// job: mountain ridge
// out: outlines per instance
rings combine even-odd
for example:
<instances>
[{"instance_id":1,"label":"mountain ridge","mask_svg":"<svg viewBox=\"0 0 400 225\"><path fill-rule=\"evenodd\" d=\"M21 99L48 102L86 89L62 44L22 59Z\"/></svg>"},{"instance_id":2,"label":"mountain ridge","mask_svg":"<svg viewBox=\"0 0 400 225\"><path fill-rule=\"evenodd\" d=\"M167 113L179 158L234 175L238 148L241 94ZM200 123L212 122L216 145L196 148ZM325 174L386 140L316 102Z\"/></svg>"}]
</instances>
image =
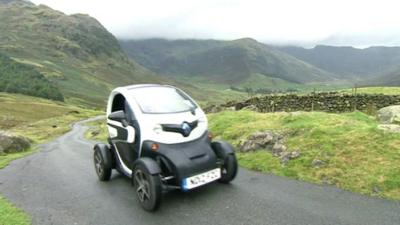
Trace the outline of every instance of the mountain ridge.
<instances>
[{"instance_id":1,"label":"mountain ridge","mask_svg":"<svg viewBox=\"0 0 400 225\"><path fill-rule=\"evenodd\" d=\"M372 79L370 78L378 77L391 71L400 65L400 47L396 47L374 46L362 49L355 48L350 46L336 46L318 45L310 49L300 47L290 46L286 46L276 47L276 48L313 65L335 74L344 79L357 80Z\"/></svg>"},{"instance_id":2,"label":"mountain ridge","mask_svg":"<svg viewBox=\"0 0 400 225\"><path fill-rule=\"evenodd\" d=\"M170 75L203 76L219 82L237 83L242 81L254 74L264 74L265 76L283 79L290 82L297 83L304 83L323 82L337 79L334 75L315 67L292 56L270 47L250 38L244 38L231 41L207 40L171 40L159 39L137 40L120 40L121 45L125 52L136 61L140 63L144 66L157 73Z\"/></svg>"}]
</instances>

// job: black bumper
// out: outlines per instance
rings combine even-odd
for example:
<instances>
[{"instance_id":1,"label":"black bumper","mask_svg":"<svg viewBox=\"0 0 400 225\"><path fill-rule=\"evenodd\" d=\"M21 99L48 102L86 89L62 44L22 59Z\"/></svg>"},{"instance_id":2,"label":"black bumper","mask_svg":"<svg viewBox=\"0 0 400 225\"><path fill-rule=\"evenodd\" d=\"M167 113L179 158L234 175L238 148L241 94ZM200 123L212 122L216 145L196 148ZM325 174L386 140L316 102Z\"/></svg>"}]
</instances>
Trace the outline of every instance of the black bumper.
<instances>
[{"instance_id":1,"label":"black bumper","mask_svg":"<svg viewBox=\"0 0 400 225\"><path fill-rule=\"evenodd\" d=\"M182 180L182 179L213 169L217 168L217 157L216 155L211 147L211 143L208 137L208 132L205 132L200 138L189 142L174 144L166 144L149 141L144 141L142 149L142 157L149 157L157 160L157 158L161 161L167 163L167 167L176 179L178 186ZM153 143L157 143L159 147L156 151L151 150L151 146Z\"/></svg>"}]
</instances>

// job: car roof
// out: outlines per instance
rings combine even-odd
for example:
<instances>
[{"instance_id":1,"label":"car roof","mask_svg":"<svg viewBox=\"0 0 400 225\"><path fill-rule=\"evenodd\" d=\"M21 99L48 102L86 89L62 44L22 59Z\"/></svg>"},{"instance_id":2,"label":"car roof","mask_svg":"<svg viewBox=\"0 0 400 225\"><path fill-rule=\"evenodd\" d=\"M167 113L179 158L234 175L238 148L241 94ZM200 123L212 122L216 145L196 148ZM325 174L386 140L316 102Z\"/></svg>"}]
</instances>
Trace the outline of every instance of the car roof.
<instances>
[{"instance_id":1,"label":"car roof","mask_svg":"<svg viewBox=\"0 0 400 225\"><path fill-rule=\"evenodd\" d=\"M129 90L136 89L134 88L150 87L167 87L176 88L170 85L154 84L136 84L134 85L130 85L117 88L120 89L124 89L128 91Z\"/></svg>"}]
</instances>

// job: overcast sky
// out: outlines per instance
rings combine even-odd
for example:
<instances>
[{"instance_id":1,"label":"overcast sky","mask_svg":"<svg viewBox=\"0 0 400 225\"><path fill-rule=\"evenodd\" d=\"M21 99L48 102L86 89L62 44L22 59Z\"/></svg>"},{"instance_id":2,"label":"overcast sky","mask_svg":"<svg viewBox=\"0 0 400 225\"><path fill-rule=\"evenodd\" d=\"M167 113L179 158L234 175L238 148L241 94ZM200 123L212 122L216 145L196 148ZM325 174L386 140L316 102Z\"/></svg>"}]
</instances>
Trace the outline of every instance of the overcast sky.
<instances>
[{"instance_id":1,"label":"overcast sky","mask_svg":"<svg viewBox=\"0 0 400 225\"><path fill-rule=\"evenodd\" d=\"M258 0L145 0L38 0L31 0L37 4L44 4L68 14L77 13L83 13L91 15L101 22L109 31L119 38L127 39L160 38L176 39L187 38L212 39L236 39L244 37L250 37L269 44L292 44L310 47L317 44L344 45L350 45L358 47L365 47L373 45L383 45L387 46L400 45L400 1L390 0L357 1L352 0Z\"/></svg>"}]
</instances>

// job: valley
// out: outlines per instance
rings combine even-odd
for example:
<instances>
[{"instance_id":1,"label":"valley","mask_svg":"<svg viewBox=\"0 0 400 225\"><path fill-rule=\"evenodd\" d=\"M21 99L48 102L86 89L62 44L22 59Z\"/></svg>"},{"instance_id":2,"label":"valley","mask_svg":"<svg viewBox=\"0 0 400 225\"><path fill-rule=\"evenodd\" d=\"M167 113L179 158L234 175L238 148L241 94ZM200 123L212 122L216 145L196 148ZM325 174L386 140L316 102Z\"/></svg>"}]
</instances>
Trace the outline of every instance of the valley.
<instances>
[{"instance_id":1,"label":"valley","mask_svg":"<svg viewBox=\"0 0 400 225\"><path fill-rule=\"evenodd\" d=\"M233 144L240 165L252 179L241 176L237 187L244 190L247 184L255 177L256 189L263 192L263 198L270 180L289 178L281 184L297 184L291 191L295 191L303 185L302 181L319 185L304 184L312 189L321 189L330 196L335 196L341 189L352 192L343 195L374 201L382 200L389 209L400 200L400 134L399 111L390 112L394 122L389 124L380 123L379 109L391 105L399 105L400 93L400 47L374 46L361 49L349 46L317 45L311 48L287 45L272 45L252 38L226 39L203 39L131 38L116 36L91 15L77 13L69 14L45 6L22 0L0 0L0 169L11 168L18 171L19 160L13 168L11 161L33 154L33 158L54 165L55 163L37 155L42 152L53 157L59 164L68 165L63 156L78 159L71 164L84 169L83 176L91 177L87 169L89 160L88 146L92 145L91 140L105 142L108 135L105 119L75 124L79 121L105 114L107 98L111 90L119 86L146 83L163 84L177 86L192 96L207 113L209 129L215 140L224 139ZM29 216L0 195L0 224L31 224ZM1 136L13 135L29 140L30 147L9 152L3 152ZM95 189L89 177L81 184L97 193L115 189ZM33 168L45 173L40 177L49 182L47 175L55 172L39 167ZM80 179L76 167L74 173L64 172L74 180ZM72 190L79 190L78 186L60 178ZM80 216L81 206L87 203L80 201L74 215ZM250 194L235 190L240 199ZM394 127L394 131L381 129L382 125ZM187 205L186 200L174 205L181 207ZM271 140L258 143L259 136ZM122 185L123 194L131 190ZM121 215L121 223L130 216ZM280 182L274 192L280 192ZM65 201L62 196L52 198ZM198 200L196 207L203 210ZM34 209L35 216L42 214ZM82 151L73 146L84 147ZM61 156L53 153L60 150ZM117 182L126 183L117 177ZM18 199L11 190L10 195ZM312 203L314 199L304 199ZM17 185L21 181L13 180ZM347 221L353 221L350 215ZM146 221L146 216L139 221ZM259 185L257 179L263 180ZM128 204L122 200L121 205ZM56 202L49 198L50 203Z\"/></svg>"}]
</instances>

